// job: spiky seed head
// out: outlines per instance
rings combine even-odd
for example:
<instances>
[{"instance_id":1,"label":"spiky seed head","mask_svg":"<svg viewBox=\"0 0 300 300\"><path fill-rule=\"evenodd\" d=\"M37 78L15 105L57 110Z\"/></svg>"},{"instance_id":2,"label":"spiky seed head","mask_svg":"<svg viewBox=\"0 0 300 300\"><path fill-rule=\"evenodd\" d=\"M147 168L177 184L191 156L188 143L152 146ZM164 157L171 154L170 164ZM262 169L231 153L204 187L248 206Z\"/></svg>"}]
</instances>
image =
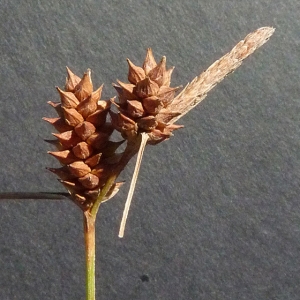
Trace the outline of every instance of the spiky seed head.
<instances>
[{"instance_id":1,"label":"spiky seed head","mask_svg":"<svg viewBox=\"0 0 300 300\"><path fill-rule=\"evenodd\" d=\"M127 58L129 68L128 77L129 84L121 81L117 80L117 84L113 84L118 94L119 102L111 101L119 111L119 114L114 112L110 112L112 124L116 130L120 131L122 135L126 140L136 136L143 132L149 133L149 137L148 143L156 144L170 137L173 130L178 128L168 128L167 123L163 126L159 126L160 113L172 115L173 116L175 112L168 110L168 106L171 104L178 89L170 87L171 75L174 68L166 70L166 57L162 57L161 61L157 65L151 49L149 47L142 67L136 66Z\"/></svg>"},{"instance_id":2,"label":"spiky seed head","mask_svg":"<svg viewBox=\"0 0 300 300\"><path fill-rule=\"evenodd\" d=\"M108 158L112 161L114 156L119 157L114 153L121 142L110 142L109 139L113 131L113 126L105 122L111 103L110 101L100 100L103 87L102 84L97 90L93 91L93 86L91 78L91 71L89 70L80 78L67 68L68 73L64 90L57 88L60 98L60 102L47 102L57 111L58 117L54 118L44 118L44 120L51 124L59 133L52 133L58 140L54 143L59 151L49 151L48 153L57 159L63 166L60 168L47 168L53 173L57 175L62 183L68 190L75 202L79 202L81 206L86 209L91 206L96 199L110 172L112 165L106 162ZM119 185L114 184L115 188L119 189Z\"/></svg>"}]
</instances>

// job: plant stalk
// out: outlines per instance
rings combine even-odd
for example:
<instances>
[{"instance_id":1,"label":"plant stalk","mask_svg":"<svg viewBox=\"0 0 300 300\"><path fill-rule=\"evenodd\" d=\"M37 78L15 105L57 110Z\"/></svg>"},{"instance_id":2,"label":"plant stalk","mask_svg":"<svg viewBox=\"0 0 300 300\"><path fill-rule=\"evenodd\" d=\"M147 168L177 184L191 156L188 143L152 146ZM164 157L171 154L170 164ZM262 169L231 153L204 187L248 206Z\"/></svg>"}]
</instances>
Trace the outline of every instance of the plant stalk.
<instances>
[{"instance_id":1,"label":"plant stalk","mask_svg":"<svg viewBox=\"0 0 300 300\"><path fill-rule=\"evenodd\" d=\"M85 241L86 261L86 300L95 300L95 244L95 218L91 215L89 211L85 211L84 214L84 237Z\"/></svg>"}]
</instances>

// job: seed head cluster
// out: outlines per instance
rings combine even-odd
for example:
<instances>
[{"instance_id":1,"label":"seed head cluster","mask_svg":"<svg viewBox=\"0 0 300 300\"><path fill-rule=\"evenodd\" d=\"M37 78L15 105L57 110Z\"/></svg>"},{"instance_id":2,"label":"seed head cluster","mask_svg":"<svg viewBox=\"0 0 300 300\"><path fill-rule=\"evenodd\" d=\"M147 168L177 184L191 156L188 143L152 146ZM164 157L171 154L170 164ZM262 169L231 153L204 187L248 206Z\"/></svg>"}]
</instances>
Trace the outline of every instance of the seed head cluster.
<instances>
[{"instance_id":1,"label":"seed head cluster","mask_svg":"<svg viewBox=\"0 0 300 300\"><path fill-rule=\"evenodd\" d=\"M167 109L173 100L178 87L170 87L171 75L174 68L166 70L166 61L165 57L157 64L149 47L142 67L135 66L129 59L127 60L129 67L128 77L129 83L118 82L118 84L113 84L118 94L118 103L113 98L109 100L101 100L101 96L103 85L94 91L91 76L90 69L80 78L67 68L68 74L64 90L57 87L61 102L47 102L57 111L58 117L54 118L42 118L53 125L57 132L53 134L56 140L51 142L56 146L57 150L48 152L63 165L59 168L47 168L59 177L62 184L66 187L74 201L85 209L89 208L96 200L102 188L120 160L122 153L116 154L117 148L126 140L136 139L140 133L144 132L149 135L148 144L156 144L167 139L172 135L172 131L183 126L165 124L166 115L174 116L178 114ZM119 131L124 139L116 142L109 140L114 130ZM106 198L112 197L118 190L121 184L117 182L113 184ZM110 109L112 103L117 107L117 113ZM109 112L110 118L106 118Z\"/></svg>"},{"instance_id":2,"label":"seed head cluster","mask_svg":"<svg viewBox=\"0 0 300 300\"><path fill-rule=\"evenodd\" d=\"M150 48L147 51L142 67L137 66L127 59L129 70L127 83L117 80L117 84L113 84L119 99L101 100L102 85L94 91L89 69L81 78L77 76L67 68L68 74L64 90L57 88L60 98L60 102L48 102L57 112L58 118L43 118L55 127L58 133L53 133L56 139L53 144L57 147L57 151L48 151L62 164L61 168L48 168L59 177L61 182L68 190L72 199L84 209L90 209L97 199L108 200L117 192L121 184L115 180L131 158L137 153L143 153L143 148L146 144L157 144L169 138L174 130L183 127L174 123L201 102L215 85L241 65L242 61L267 41L274 32L274 28L262 27L246 36L244 40L240 41L232 50L214 63L201 74L195 78L175 97L176 92L180 87L170 87L172 73L175 68L166 69L166 57L162 57L161 61L157 63ZM115 130L120 133L118 141L111 141L111 135ZM119 146L126 141L123 153L116 153ZM105 198L98 198L101 188L105 194ZM113 179L112 185L109 178ZM109 181L108 186L103 188Z\"/></svg>"},{"instance_id":3,"label":"seed head cluster","mask_svg":"<svg viewBox=\"0 0 300 300\"><path fill-rule=\"evenodd\" d=\"M136 136L140 133L144 132L148 133L149 137L148 144L156 144L170 137L173 130L183 127L176 125L169 125L163 122L163 116L170 115L176 115L177 111L170 111L168 106L172 103L176 91L181 87L170 87L171 77L174 67L166 70L166 57L163 57L157 65L151 49L149 47L142 67L136 66L128 59L127 60L129 66L128 79L129 83L124 83L118 80L118 84L113 84L118 94L118 103L112 100L119 112L117 113L110 111L113 127L120 132L124 138L129 139Z\"/></svg>"},{"instance_id":4,"label":"seed head cluster","mask_svg":"<svg viewBox=\"0 0 300 300\"><path fill-rule=\"evenodd\" d=\"M54 173L59 177L61 182L68 190L73 200L87 208L95 201L102 187L105 183L117 158L115 151L122 142L114 142L109 140L114 129L111 123L107 121L107 115L111 105L110 101L101 100L102 86L94 91L91 76L91 71L89 70L80 78L67 68L68 75L64 90L57 88L60 98L60 102L47 102L57 111L58 117L54 118L45 118L43 119L53 125L58 132L53 134L56 138L55 144L58 150L47 152L56 158L61 163L62 167L58 168L49 168L50 171ZM116 183L111 189L115 188L120 184Z\"/></svg>"}]
</instances>

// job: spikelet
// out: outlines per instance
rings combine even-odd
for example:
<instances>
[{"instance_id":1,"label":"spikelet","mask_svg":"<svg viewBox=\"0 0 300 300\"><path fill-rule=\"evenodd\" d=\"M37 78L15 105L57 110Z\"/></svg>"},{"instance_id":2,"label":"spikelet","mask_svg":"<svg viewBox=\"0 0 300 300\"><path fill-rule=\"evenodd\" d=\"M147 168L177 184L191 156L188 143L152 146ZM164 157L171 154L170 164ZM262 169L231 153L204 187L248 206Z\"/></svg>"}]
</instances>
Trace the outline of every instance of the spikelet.
<instances>
[{"instance_id":1,"label":"spikelet","mask_svg":"<svg viewBox=\"0 0 300 300\"><path fill-rule=\"evenodd\" d=\"M176 97L169 107L169 111L175 110L179 113L176 115L161 114L161 121L165 122L169 124L173 124L183 116L198 105L207 95L210 90L211 90L229 74L233 72L241 65L243 61L255 51L267 42L274 32L276 28L268 27L262 27L247 35L243 40L242 40L228 53L215 62L203 72L192 80L191 83L187 84L181 92Z\"/></svg>"},{"instance_id":2,"label":"spikelet","mask_svg":"<svg viewBox=\"0 0 300 300\"><path fill-rule=\"evenodd\" d=\"M49 168L50 171L54 173L59 177L62 184L66 187L70 194L72 199L84 209L88 209L96 199L100 191L110 174L112 167L111 162L117 161L115 151L122 142L116 142L108 141L114 129L112 125L106 122L107 114L110 108L111 102L109 101L100 100L103 85L94 91L91 76L91 71L88 69L81 79L73 73L67 68L68 76L66 80L65 91L57 87L60 98L60 102L47 102L55 109L59 116L55 118L42 118L46 121L53 125L58 132L53 134L57 139L56 144L59 151L49 151L48 153L54 157L61 163L62 167L58 168ZM117 192L121 184L115 182L108 196L113 195Z\"/></svg>"},{"instance_id":3,"label":"spikelet","mask_svg":"<svg viewBox=\"0 0 300 300\"><path fill-rule=\"evenodd\" d=\"M115 129L121 132L122 136L126 139L134 138L139 134L144 132L149 135L148 143L152 144L156 144L170 137L173 130L183 127L183 126L174 125L170 126L162 121L160 114L162 111L171 115L176 115L176 111L172 112L167 109L173 100L175 93L180 87L170 87L171 75L174 68L166 69L166 57L163 57L157 65L151 49L149 48L142 68L135 65L128 59L127 60L129 66L128 79L129 83L124 83L120 81L113 85L118 93L119 102L112 101L118 109L119 113L110 112L112 123Z\"/></svg>"}]
</instances>

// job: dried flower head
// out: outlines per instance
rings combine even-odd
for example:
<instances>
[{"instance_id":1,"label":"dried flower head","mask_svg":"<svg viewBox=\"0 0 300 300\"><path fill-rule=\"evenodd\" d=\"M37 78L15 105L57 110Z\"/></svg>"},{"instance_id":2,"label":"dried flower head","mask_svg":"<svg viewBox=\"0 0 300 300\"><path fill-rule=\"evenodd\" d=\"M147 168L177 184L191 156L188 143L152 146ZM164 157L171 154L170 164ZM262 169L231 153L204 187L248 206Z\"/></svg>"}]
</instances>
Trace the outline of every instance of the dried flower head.
<instances>
[{"instance_id":1,"label":"dried flower head","mask_svg":"<svg viewBox=\"0 0 300 300\"><path fill-rule=\"evenodd\" d=\"M112 158L116 156L115 151L122 142L113 142L109 140L114 128L106 119L111 103L110 101L100 100L102 91L103 85L94 91L91 76L91 71L89 70L80 78L67 68L68 75L64 90L57 87L57 90L60 96L60 102L47 102L55 109L59 116L55 118L42 118L46 121L53 125L58 132L53 134L57 139L55 144L59 150L47 152L54 157L61 163L62 167L58 168L49 168L50 171L54 173L59 177L61 182L68 190L72 198L81 208L86 209L95 201L101 189L104 185L111 172L113 159ZM106 197L111 196L119 187L120 183L115 183Z\"/></svg>"},{"instance_id":2,"label":"dried flower head","mask_svg":"<svg viewBox=\"0 0 300 300\"><path fill-rule=\"evenodd\" d=\"M162 115L166 114L174 115L175 112L170 111L169 108L179 87L170 87L171 77L174 67L166 70L166 57L163 57L159 63L156 62L151 49L149 47L142 67L136 66L127 58L129 68L128 77L129 84L117 80L118 84L113 84L118 93L119 103L113 102L119 111L118 113L110 112L113 126L120 132L124 138L128 139L133 138L143 132L147 133L149 137L148 143L152 144L156 144L170 137L173 131L183 126L168 125L164 122Z\"/></svg>"}]
</instances>

